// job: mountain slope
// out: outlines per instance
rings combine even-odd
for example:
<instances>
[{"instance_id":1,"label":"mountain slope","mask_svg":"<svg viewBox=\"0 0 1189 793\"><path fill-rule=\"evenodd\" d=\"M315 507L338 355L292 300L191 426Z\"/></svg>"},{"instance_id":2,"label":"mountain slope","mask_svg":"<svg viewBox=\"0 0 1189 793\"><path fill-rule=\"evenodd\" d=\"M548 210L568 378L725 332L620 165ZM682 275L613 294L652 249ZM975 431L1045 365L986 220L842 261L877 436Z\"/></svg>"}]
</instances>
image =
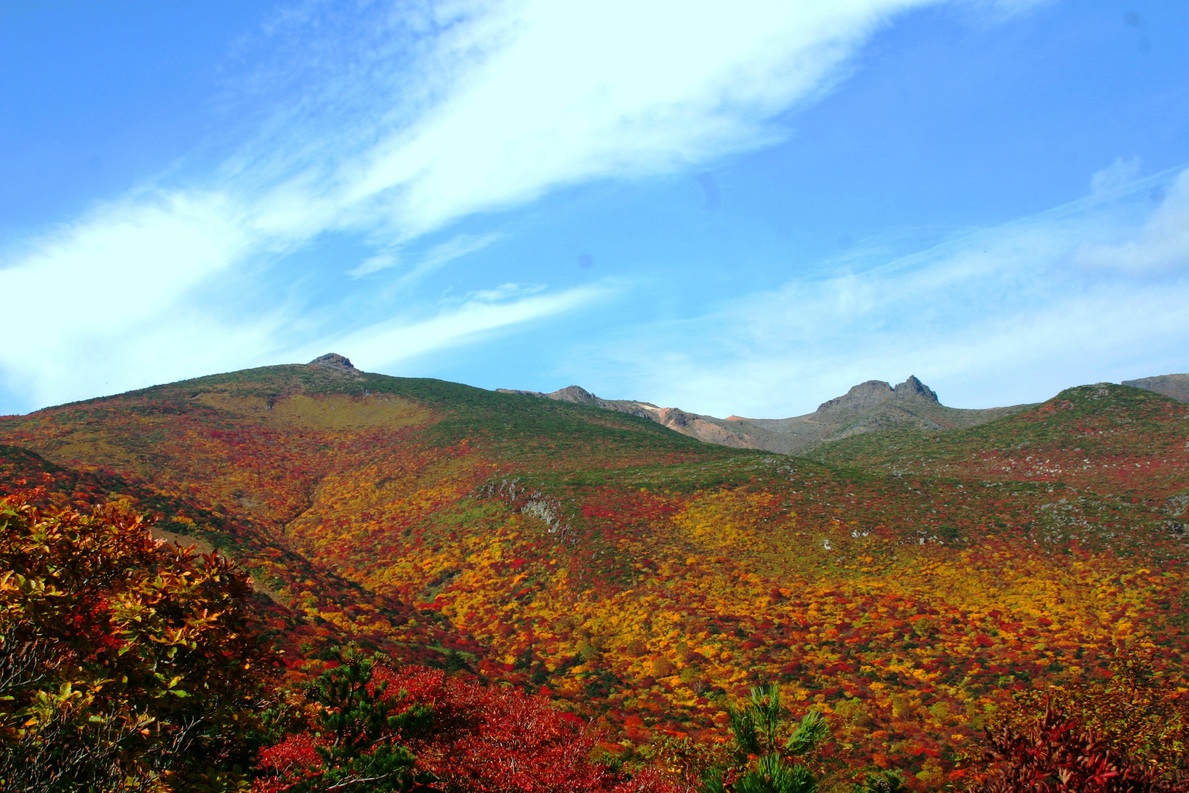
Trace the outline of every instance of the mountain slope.
<instances>
[{"instance_id":1,"label":"mountain slope","mask_svg":"<svg viewBox=\"0 0 1189 793\"><path fill-rule=\"evenodd\" d=\"M467 632L444 619L410 620L417 588L360 591L358 583L341 578L342 563L320 566L294 538L294 525L302 515L360 482L366 487L355 507L400 504L399 524L416 521L443 504L457 501L515 461L547 469L563 456L589 460L585 467L628 465L661 459L713 459L719 451L642 420L591 409L537 404L443 381L392 378L361 373L344 360L318 361L306 366L283 366L211 376L53 408L22 417L0 417L0 469L9 482L46 480L73 500L99 500L115 495L162 515L161 535L208 544L236 558L251 570L259 584L298 615L369 640L415 648L396 655L412 660L435 660L417 647L436 647L478 658L484 654ZM470 444L482 442L485 454L474 454ZM364 541L357 552L374 559ZM340 604L358 601L345 611Z\"/></svg>"},{"instance_id":2,"label":"mountain slope","mask_svg":"<svg viewBox=\"0 0 1189 793\"><path fill-rule=\"evenodd\" d=\"M1186 652L1185 543L1170 526L1169 499L1176 498L1189 466L1173 442L1184 441L1188 407L1136 389L1065 395L1042 407L967 430L858 434L834 443L830 464L700 443L640 417L581 404L485 391L445 382L369 375L339 362L233 372L0 420L0 457L10 480L44 475L59 497L85 499L132 489L180 527L238 555L286 608L297 642L350 636L538 690L598 722L614 742L644 743L665 735L720 736L725 701L761 681L781 682L793 709L821 708L836 731L830 768L863 769L881 756L917 775L919 786L961 781L964 748L978 738L981 715L1012 688L1066 681L1105 666L1118 642L1151 646L1161 667ZM1067 445L1095 465L1093 477L985 464L979 453L1012 455L1042 446L1055 454ZM1109 474L1122 461L1159 475L1122 478ZM826 409L853 416L870 408L845 404ZM876 408L900 404L872 387ZM903 400L930 401L910 387Z\"/></svg>"},{"instance_id":3,"label":"mountain slope","mask_svg":"<svg viewBox=\"0 0 1189 793\"><path fill-rule=\"evenodd\" d=\"M396 658L411 662L435 664L454 652L472 656L481 650L463 634L432 625L419 625L410 618L415 609L401 599L368 592L331 569L315 565L247 517L195 504L191 496L163 491L133 475L125 476L103 468L76 469L52 463L34 452L18 447L0 444L0 496L34 486L41 495L37 500L85 508L115 500L157 519L150 532L158 540L194 547L201 553L216 551L233 559L251 573L261 608L289 657L300 658L298 646L319 647L353 637L384 648ZM342 603L352 603L353 625L328 625L319 615L339 611Z\"/></svg>"},{"instance_id":4,"label":"mountain slope","mask_svg":"<svg viewBox=\"0 0 1189 793\"><path fill-rule=\"evenodd\" d=\"M1182 402L1189 402L1189 374L1171 374L1123 381L1122 385L1138 388L1155 392Z\"/></svg>"}]
</instances>

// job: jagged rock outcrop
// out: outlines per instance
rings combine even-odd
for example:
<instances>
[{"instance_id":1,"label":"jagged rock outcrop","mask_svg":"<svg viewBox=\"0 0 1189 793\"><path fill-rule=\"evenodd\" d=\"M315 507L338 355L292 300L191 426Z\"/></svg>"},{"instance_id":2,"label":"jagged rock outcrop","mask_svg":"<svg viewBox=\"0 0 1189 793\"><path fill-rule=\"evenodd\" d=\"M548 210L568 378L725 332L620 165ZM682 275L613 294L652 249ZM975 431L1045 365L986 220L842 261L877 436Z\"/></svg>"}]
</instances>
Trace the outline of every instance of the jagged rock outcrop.
<instances>
[{"instance_id":1,"label":"jagged rock outcrop","mask_svg":"<svg viewBox=\"0 0 1189 793\"><path fill-rule=\"evenodd\" d=\"M914 375L910 375L904 382L897 385L893 389L895 397L904 399L918 397L923 398L934 403L940 404L936 393L930 388L924 384Z\"/></svg>"}]
</instances>

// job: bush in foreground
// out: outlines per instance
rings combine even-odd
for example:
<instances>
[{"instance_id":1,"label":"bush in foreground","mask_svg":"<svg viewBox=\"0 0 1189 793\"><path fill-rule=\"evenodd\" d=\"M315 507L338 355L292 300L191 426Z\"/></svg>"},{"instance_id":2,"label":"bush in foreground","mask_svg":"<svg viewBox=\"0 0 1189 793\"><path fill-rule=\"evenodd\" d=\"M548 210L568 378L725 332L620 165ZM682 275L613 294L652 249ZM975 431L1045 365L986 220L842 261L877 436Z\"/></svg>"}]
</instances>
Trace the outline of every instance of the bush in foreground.
<instances>
[{"instance_id":1,"label":"bush in foreground","mask_svg":"<svg viewBox=\"0 0 1189 793\"><path fill-rule=\"evenodd\" d=\"M114 505L85 514L69 508L34 507L31 493L0 498L0 788L11 791L143 790L165 791L231 783L237 763L251 759L248 742L266 669L266 655L256 639L248 578L225 559L154 541L141 517Z\"/></svg>"},{"instance_id":2,"label":"bush in foreground","mask_svg":"<svg viewBox=\"0 0 1189 793\"><path fill-rule=\"evenodd\" d=\"M1185 774L1189 760L1189 702L1183 694L1155 679L1150 665L1134 655L1124 655L1114 663L1110 679L1098 685L1085 683L1019 695L988 735L992 765L987 779L976 793L1182 793L1189 791L1189 779Z\"/></svg>"}]
</instances>

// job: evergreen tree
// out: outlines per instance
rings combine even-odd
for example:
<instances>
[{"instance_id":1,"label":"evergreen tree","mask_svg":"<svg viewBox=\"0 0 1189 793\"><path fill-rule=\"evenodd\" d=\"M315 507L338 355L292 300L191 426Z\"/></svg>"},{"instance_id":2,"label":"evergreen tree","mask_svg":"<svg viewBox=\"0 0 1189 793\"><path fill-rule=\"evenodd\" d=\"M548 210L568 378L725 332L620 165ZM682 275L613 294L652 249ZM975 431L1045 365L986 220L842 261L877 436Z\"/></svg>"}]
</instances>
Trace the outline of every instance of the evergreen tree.
<instances>
[{"instance_id":1,"label":"evergreen tree","mask_svg":"<svg viewBox=\"0 0 1189 793\"><path fill-rule=\"evenodd\" d=\"M728 708L729 722L736 746L736 763L732 767L711 769L703 786L706 793L815 793L818 781L803 759L827 736L828 728L820 712L811 710L790 730L789 713L781 704L779 690L775 684L751 688L749 701L742 706Z\"/></svg>"}]
</instances>

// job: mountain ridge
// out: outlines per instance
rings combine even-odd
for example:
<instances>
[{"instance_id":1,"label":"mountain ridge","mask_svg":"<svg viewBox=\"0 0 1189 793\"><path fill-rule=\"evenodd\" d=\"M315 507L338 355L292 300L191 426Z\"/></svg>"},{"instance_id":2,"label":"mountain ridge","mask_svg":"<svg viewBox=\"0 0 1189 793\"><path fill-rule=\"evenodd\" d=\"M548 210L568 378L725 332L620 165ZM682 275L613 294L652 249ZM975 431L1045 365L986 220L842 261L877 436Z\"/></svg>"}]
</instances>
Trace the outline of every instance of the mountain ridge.
<instances>
[{"instance_id":1,"label":"mountain ridge","mask_svg":"<svg viewBox=\"0 0 1189 793\"><path fill-rule=\"evenodd\" d=\"M912 427L923 430L932 430L974 426L1027 409L1029 405L982 409L961 409L942 406L935 391L911 374L906 380L894 386L885 381L871 380L855 385L846 394L824 401L813 413L781 419L748 418L735 415L719 418L636 400L609 400L601 398L579 386L573 385L549 393L504 389L497 392L520 394L597 407L643 417L683 434L714 444L786 454L804 453L818 446L854 435L897 427Z\"/></svg>"}]
</instances>

